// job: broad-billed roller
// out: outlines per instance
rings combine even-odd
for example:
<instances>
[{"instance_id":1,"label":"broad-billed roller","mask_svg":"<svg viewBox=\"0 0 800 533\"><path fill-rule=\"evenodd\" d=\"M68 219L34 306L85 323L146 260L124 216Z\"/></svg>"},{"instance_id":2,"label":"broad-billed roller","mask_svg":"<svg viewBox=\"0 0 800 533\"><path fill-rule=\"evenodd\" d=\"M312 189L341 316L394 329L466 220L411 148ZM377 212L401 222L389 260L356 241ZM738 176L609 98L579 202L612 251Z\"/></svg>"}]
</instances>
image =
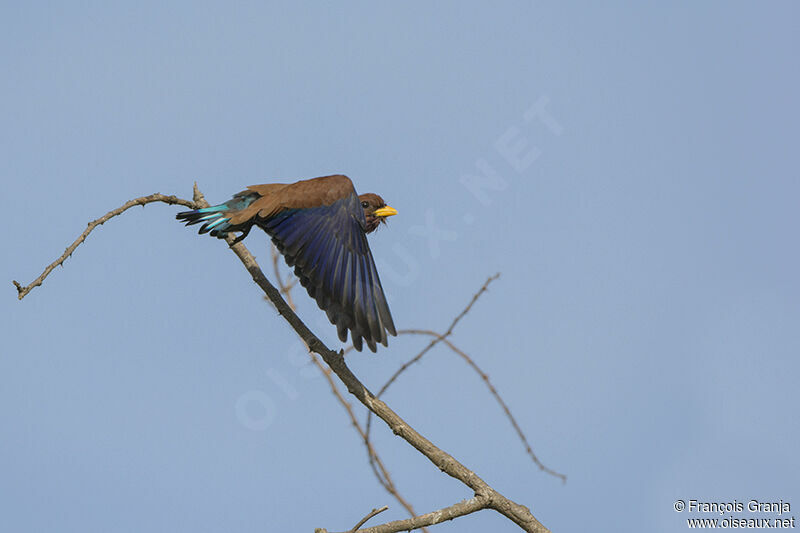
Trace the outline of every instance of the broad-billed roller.
<instances>
[{"instance_id":1,"label":"broad-billed roller","mask_svg":"<svg viewBox=\"0 0 800 533\"><path fill-rule=\"evenodd\" d=\"M374 353L378 342L387 347L387 334L397 334L366 237L390 216L397 214L396 210L386 205L381 197L372 193L357 195L351 180L342 174L299 181L291 184L266 184L250 186L223 204L177 214L176 218L190 225L202 223L199 234L207 233L223 239L233 232L240 232L236 242L246 237L254 224L267 233L308 292L336 327L339 339L346 343L348 329L355 349L362 350L362 339Z\"/></svg>"}]
</instances>

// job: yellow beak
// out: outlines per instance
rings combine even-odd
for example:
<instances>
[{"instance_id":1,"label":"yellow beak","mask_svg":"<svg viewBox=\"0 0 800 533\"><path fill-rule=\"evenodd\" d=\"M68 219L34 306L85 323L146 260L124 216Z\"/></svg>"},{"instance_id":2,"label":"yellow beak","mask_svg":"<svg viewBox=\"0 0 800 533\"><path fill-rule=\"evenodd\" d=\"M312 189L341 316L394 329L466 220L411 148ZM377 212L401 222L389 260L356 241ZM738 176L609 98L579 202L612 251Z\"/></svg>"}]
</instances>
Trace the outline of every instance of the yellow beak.
<instances>
[{"instance_id":1,"label":"yellow beak","mask_svg":"<svg viewBox=\"0 0 800 533\"><path fill-rule=\"evenodd\" d=\"M399 213L393 208L389 206L385 206L376 210L372 213L378 217L384 217L393 216Z\"/></svg>"}]
</instances>

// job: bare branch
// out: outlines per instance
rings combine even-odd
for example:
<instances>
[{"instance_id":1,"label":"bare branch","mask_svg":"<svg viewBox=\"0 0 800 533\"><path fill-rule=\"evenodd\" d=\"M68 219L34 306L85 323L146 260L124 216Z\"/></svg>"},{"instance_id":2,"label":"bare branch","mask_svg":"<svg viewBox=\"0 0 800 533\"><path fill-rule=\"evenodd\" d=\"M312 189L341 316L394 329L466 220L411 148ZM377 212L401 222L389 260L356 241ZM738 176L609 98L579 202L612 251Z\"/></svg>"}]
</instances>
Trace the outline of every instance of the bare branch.
<instances>
[{"instance_id":1,"label":"bare branch","mask_svg":"<svg viewBox=\"0 0 800 533\"><path fill-rule=\"evenodd\" d=\"M394 521L380 525L358 530L357 533L392 533L417 529L437 524L481 510L491 508L490 499L480 496L476 496L470 499L462 501L442 509L407 519ZM317 530L318 533L323 531L327 533L327 530ZM353 533L352 530L346 533Z\"/></svg>"},{"instance_id":2,"label":"bare branch","mask_svg":"<svg viewBox=\"0 0 800 533\"><path fill-rule=\"evenodd\" d=\"M311 358L321 371L326 378L334 395L347 412L353 426L364 442L370 459L370 464L377 479L387 492L391 495L408 511L411 516L415 516L416 513L413 507L400 493L396 487L388 470L381 459L355 415L351 404L343 397L331 375L331 369L322 365L315 354L310 353Z\"/></svg>"},{"instance_id":3,"label":"bare branch","mask_svg":"<svg viewBox=\"0 0 800 533\"><path fill-rule=\"evenodd\" d=\"M364 524L370 519L380 513L388 509L388 506L384 506L378 509L374 509L361 520L351 529L349 533L354 533Z\"/></svg>"},{"instance_id":4,"label":"bare branch","mask_svg":"<svg viewBox=\"0 0 800 533\"><path fill-rule=\"evenodd\" d=\"M280 274L279 261L280 256L278 251L274 244L270 244L272 262L274 275L278 286L282 295L284 295L287 302L292 309L296 311L296 306L291 295L291 290L295 283L294 281L284 282Z\"/></svg>"},{"instance_id":5,"label":"bare branch","mask_svg":"<svg viewBox=\"0 0 800 533\"><path fill-rule=\"evenodd\" d=\"M427 458L443 472L467 485L474 492L475 497L435 512L362 530L362 532L385 533L412 529L441 522L482 509L489 508L501 513L527 532L544 532L548 531L531 513L528 508L510 500L495 490L474 472L435 445L415 430L381 400L371 393L350 370L344 361L343 352L333 352L304 324L282 297L279 291L268 281L255 259L242 242L234 243L234 236L229 236L226 241L248 271L254 281L270 299L279 313L289 324L312 351L319 355L353 395L366 407L384 421L394 433L402 438ZM85 232L69 247L61 258L49 266L41 276L26 288L15 282L21 298L33 287L40 285L45 277L59 264L63 262L96 226L134 206L159 201L171 204L177 203L192 208L208 206L195 183L195 203L173 197L158 194L133 200L91 223ZM495 276L488 280L466 308L455 320L441 338L446 338ZM438 337L431 341L431 347L440 341Z\"/></svg>"},{"instance_id":6,"label":"bare branch","mask_svg":"<svg viewBox=\"0 0 800 533\"><path fill-rule=\"evenodd\" d=\"M451 335L455 327L462 318L470 311L472 307L481 295L488 290L488 287L491 282L499 278L500 274L496 273L488 278L481 288L473 296L469 303L460 314L456 316L444 334L436 338L417 355L402 365L390 378L379 391L377 395L378 397L382 396L391 384L408 368L413 364L417 362L431 349L437 344Z\"/></svg>"},{"instance_id":7,"label":"bare branch","mask_svg":"<svg viewBox=\"0 0 800 533\"><path fill-rule=\"evenodd\" d=\"M504 515L526 531L533 532L548 531L533 515L527 507L517 504L496 491L474 472L470 470L450 455L440 449L410 426L382 401L371 393L350 370L345 363L342 353L332 351L304 324L283 299L278 291L266 278L252 255L241 242L234 244L232 236L227 239L232 250L242 262L254 281L268 296L278 311L313 352L319 354L337 376L345 385L351 394L386 423L394 433L404 439L427 458L442 471L470 487L478 496L489 499L488 506Z\"/></svg>"},{"instance_id":8,"label":"bare branch","mask_svg":"<svg viewBox=\"0 0 800 533\"><path fill-rule=\"evenodd\" d=\"M471 309L483 293L487 291L491 282L499 278L500 273L496 273L488 278L477 292L473 296L467 305L454 319L444 334L433 339L422 351L402 365L389 379L378 392L377 396L381 397L392 383L406 370L413 364L417 362L429 351L437 344L451 335L455 327L458 323ZM371 432L372 422L372 412L368 412L366 422L366 431L368 438Z\"/></svg>"},{"instance_id":9,"label":"bare branch","mask_svg":"<svg viewBox=\"0 0 800 533\"><path fill-rule=\"evenodd\" d=\"M103 224L110 219L121 214L130 208L139 205L144 206L149 203L158 202L163 202L169 204L179 204L190 208L194 208L195 203L173 196L168 196L158 193L134 199L127 202L118 208L111 211L99 218L89 223L87 227L82 233L65 251L61 256L52 263L46 267L42 274L27 286L23 286L15 280L13 282L18 292L18 299L21 300L34 288L41 285L45 279L57 266L62 265L67 258L71 256L74 251L79 245L83 243L90 233L98 226Z\"/></svg>"},{"instance_id":10,"label":"bare branch","mask_svg":"<svg viewBox=\"0 0 800 533\"><path fill-rule=\"evenodd\" d=\"M553 470L543 464L534 453L524 433L507 405L491 382L488 375L475 363L473 359L462 350L456 346L448 339L444 339L442 335L431 330L414 329L398 330L398 335L407 334L426 335L436 337L446 344L452 351L458 355L482 378L490 392L494 397L503 410L519 437L532 461L544 472L559 478L566 483L566 475Z\"/></svg>"}]
</instances>

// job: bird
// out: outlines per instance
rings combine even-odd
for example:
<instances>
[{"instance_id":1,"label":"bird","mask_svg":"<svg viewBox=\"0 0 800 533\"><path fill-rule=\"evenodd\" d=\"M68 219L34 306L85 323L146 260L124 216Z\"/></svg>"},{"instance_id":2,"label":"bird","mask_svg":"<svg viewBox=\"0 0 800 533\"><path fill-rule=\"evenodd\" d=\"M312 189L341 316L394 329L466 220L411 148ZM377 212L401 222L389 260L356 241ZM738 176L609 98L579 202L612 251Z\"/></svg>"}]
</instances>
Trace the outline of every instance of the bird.
<instances>
[{"instance_id":1,"label":"bird","mask_svg":"<svg viewBox=\"0 0 800 533\"><path fill-rule=\"evenodd\" d=\"M233 242L239 242L247 236L254 225L265 231L307 291L336 327L339 340L346 343L349 330L354 349L361 351L364 341L372 352L376 352L378 342L388 347L387 333L397 334L366 236L376 230L390 216L398 213L375 193L357 195L352 181L345 175L338 174L297 181L293 183L274 183L249 186L224 204L178 213L175 218L189 226L202 223L198 233L225 239L231 233L240 233Z\"/></svg>"}]
</instances>

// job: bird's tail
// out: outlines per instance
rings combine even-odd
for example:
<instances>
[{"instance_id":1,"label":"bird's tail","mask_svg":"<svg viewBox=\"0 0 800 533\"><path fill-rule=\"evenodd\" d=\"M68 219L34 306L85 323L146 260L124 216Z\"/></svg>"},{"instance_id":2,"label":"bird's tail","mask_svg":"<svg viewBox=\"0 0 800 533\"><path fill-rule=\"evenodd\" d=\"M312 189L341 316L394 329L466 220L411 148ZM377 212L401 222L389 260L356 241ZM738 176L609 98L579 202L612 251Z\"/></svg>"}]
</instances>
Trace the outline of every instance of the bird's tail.
<instances>
[{"instance_id":1,"label":"bird's tail","mask_svg":"<svg viewBox=\"0 0 800 533\"><path fill-rule=\"evenodd\" d=\"M218 205L191 211L180 212L176 215L176 219L182 221L188 226L203 223L198 232L202 234L210 232L210 235L223 239L227 237L229 232L242 231L246 233L249 229L251 224L244 224L234 225L230 223L232 216L237 212L247 207L260 196L256 193L247 191L239 194L227 202Z\"/></svg>"}]
</instances>

